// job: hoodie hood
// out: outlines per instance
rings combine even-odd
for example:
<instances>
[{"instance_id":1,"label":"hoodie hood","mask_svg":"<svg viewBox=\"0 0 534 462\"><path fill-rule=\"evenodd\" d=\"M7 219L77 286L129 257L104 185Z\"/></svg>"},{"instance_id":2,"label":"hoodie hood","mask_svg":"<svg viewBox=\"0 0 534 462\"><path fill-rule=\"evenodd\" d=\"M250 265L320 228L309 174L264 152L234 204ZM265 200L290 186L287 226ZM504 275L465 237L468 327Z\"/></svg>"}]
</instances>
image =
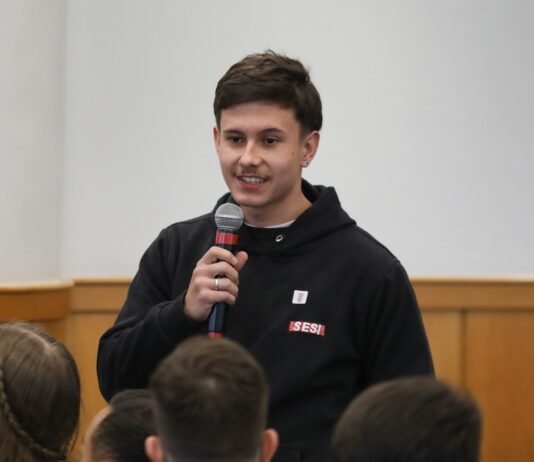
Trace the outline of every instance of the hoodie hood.
<instances>
[{"instance_id":1,"label":"hoodie hood","mask_svg":"<svg viewBox=\"0 0 534 462\"><path fill-rule=\"evenodd\" d=\"M323 238L339 231L347 227L355 227L356 223L342 208L334 188L317 185L312 185L302 179L302 191L312 205L303 213L288 228L254 228L243 224L239 232L239 247L251 254L260 253L264 255L278 256L296 254L306 251L311 246L320 245ZM236 203L228 192L217 203L212 213L213 216L218 206L227 202Z\"/></svg>"}]
</instances>

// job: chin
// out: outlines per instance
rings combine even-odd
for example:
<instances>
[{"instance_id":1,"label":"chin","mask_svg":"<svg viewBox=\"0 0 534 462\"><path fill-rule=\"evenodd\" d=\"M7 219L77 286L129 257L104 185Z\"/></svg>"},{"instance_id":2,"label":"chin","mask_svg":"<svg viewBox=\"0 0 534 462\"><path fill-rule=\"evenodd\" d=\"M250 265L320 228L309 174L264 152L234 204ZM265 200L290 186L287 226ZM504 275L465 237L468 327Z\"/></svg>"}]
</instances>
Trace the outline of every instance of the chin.
<instances>
[{"instance_id":1,"label":"chin","mask_svg":"<svg viewBox=\"0 0 534 462\"><path fill-rule=\"evenodd\" d=\"M264 204L257 201L249 200L245 199L241 200L241 198L237 198L233 196L232 196L237 204L241 207L251 208L255 208L262 207Z\"/></svg>"},{"instance_id":2,"label":"chin","mask_svg":"<svg viewBox=\"0 0 534 462\"><path fill-rule=\"evenodd\" d=\"M248 196L245 194L237 194L231 193L233 198L238 205L242 207L248 207L252 208L261 207L263 206L265 201L263 200L259 200L256 198L252 198Z\"/></svg>"},{"instance_id":3,"label":"chin","mask_svg":"<svg viewBox=\"0 0 534 462\"><path fill-rule=\"evenodd\" d=\"M256 202L258 202L258 196L254 197L249 193L239 188L232 188L231 187L230 192L234 200L240 205L244 205L246 206L251 205Z\"/></svg>"}]
</instances>

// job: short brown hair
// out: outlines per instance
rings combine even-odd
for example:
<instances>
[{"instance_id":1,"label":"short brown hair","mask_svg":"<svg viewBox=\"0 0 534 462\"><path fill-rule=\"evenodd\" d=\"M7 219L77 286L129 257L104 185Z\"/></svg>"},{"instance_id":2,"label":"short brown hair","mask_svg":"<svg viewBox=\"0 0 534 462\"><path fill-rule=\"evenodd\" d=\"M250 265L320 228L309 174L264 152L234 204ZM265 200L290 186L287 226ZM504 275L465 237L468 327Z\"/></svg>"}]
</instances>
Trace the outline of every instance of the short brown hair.
<instances>
[{"instance_id":1,"label":"short brown hair","mask_svg":"<svg viewBox=\"0 0 534 462\"><path fill-rule=\"evenodd\" d=\"M267 423L267 385L263 371L252 355L235 342L225 339L212 339L206 336L199 336L184 341L166 358L161 362L150 380L150 389L154 395L156 427L166 453L176 460L190 460L195 461L210 460L238 462L255 460L261 449L263 432Z\"/></svg>"},{"instance_id":2,"label":"short brown hair","mask_svg":"<svg viewBox=\"0 0 534 462\"><path fill-rule=\"evenodd\" d=\"M97 427L91 437L92 458L96 461L103 460L112 460L118 462L150 462L145 452L145 441L147 437L156 434L153 416L153 405L150 392L145 389L129 389L117 393L111 400L109 404L110 411Z\"/></svg>"},{"instance_id":3,"label":"short brown hair","mask_svg":"<svg viewBox=\"0 0 534 462\"><path fill-rule=\"evenodd\" d=\"M302 133L322 129L322 105L318 91L311 81L307 70L300 61L268 50L267 52L248 55L240 61L231 66L218 83L215 91L214 110L217 126L219 127L222 110L241 103L261 101L276 103L284 107L289 107L293 108L297 121L301 124Z\"/></svg>"},{"instance_id":4,"label":"short brown hair","mask_svg":"<svg viewBox=\"0 0 534 462\"><path fill-rule=\"evenodd\" d=\"M65 346L37 326L23 322L10 322L0 325L0 452L3 460L14 460L18 462L41 461L57 461L66 460L78 428L80 407L80 381L78 371L73 358Z\"/></svg>"},{"instance_id":5,"label":"short brown hair","mask_svg":"<svg viewBox=\"0 0 534 462\"><path fill-rule=\"evenodd\" d=\"M477 462L479 458L482 419L477 403L467 394L431 377L413 377L392 380L372 386L355 398L344 412L335 429L333 441L334 450L340 462L389 462L393 460L397 462Z\"/></svg>"}]
</instances>

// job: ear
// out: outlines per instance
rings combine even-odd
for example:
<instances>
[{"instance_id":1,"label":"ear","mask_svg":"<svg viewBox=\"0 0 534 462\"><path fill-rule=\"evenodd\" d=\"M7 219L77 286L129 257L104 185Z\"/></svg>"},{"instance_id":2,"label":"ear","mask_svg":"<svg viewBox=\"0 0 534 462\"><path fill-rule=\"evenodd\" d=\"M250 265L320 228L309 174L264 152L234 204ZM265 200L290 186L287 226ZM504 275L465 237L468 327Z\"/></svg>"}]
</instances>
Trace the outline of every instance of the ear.
<instances>
[{"instance_id":1,"label":"ear","mask_svg":"<svg viewBox=\"0 0 534 462\"><path fill-rule=\"evenodd\" d=\"M213 135L216 152L219 153L220 143L220 133L219 128L215 125L213 128Z\"/></svg>"},{"instance_id":2,"label":"ear","mask_svg":"<svg viewBox=\"0 0 534 462\"><path fill-rule=\"evenodd\" d=\"M279 439L278 434L275 429L266 429L263 434L263 443L261 455L261 462L268 462L272 459L278 448L279 443Z\"/></svg>"},{"instance_id":3,"label":"ear","mask_svg":"<svg viewBox=\"0 0 534 462\"><path fill-rule=\"evenodd\" d=\"M316 153L319 146L320 138L320 133L315 130L306 135L303 141L302 148L302 153L301 164L303 167L307 167L313 159Z\"/></svg>"},{"instance_id":4,"label":"ear","mask_svg":"<svg viewBox=\"0 0 534 462\"><path fill-rule=\"evenodd\" d=\"M160 438L156 436L150 436L145 439L145 452L148 458L152 462L165 462L164 453L163 446L162 446Z\"/></svg>"}]
</instances>

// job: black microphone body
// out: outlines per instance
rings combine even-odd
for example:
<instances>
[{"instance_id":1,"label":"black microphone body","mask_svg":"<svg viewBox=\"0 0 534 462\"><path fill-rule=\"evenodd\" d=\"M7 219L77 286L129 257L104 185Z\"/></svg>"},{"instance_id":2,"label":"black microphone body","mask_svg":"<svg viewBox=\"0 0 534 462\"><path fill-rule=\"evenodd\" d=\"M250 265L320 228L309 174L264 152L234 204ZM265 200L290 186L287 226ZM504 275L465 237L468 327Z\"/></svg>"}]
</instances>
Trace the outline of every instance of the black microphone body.
<instances>
[{"instance_id":1,"label":"black microphone body","mask_svg":"<svg viewBox=\"0 0 534 462\"><path fill-rule=\"evenodd\" d=\"M234 254L238 252L238 232L243 222L243 212L237 205L230 203L225 203L218 207L215 213L215 220L217 227L215 245L230 251ZM222 337L226 331L227 321L228 305L222 301L214 304L208 319L208 333L211 337L218 338Z\"/></svg>"}]
</instances>

